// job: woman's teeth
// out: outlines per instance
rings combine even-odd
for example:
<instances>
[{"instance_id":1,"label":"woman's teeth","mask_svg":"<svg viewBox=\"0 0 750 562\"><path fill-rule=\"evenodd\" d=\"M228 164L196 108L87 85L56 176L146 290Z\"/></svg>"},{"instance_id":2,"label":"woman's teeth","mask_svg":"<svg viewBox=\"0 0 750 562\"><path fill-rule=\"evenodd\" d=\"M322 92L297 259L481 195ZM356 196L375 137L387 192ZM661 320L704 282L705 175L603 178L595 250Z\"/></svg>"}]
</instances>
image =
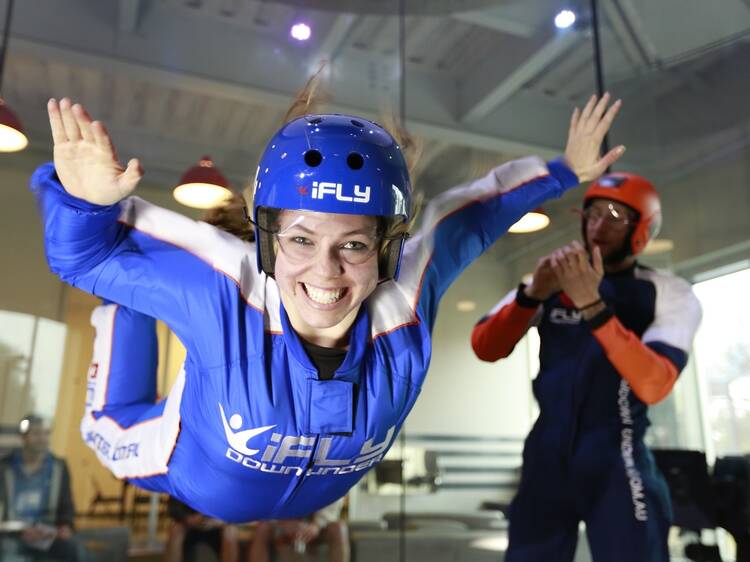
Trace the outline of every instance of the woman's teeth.
<instances>
[{"instance_id":1,"label":"woman's teeth","mask_svg":"<svg viewBox=\"0 0 750 562\"><path fill-rule=\"evenodd\" d=\"M333 304L342 298L345 292L343 288L331 290L322 289L305 284L303 284L306 292L310 299L319 304Z\"/></svg>"}]
</instances>

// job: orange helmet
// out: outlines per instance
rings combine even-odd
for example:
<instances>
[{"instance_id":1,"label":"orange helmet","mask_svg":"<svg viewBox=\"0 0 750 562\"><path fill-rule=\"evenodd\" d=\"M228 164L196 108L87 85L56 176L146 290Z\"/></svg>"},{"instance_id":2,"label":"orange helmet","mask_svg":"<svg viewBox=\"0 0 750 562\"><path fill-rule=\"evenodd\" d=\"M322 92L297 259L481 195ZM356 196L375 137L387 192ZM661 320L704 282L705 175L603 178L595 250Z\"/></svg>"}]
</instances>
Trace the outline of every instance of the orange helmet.
<instances>
[{"instance_id":1,"label":"orange helmet","mask_svg":"<svg viewBox=\"0 0 750 562\"><path fill-rule=\"evenodd\" d=\"M638 218L630 237L630 250L633 256L641 253L649 241L657 235L660 229L662 220L660 199L656 190L650 182L641 176L623 172L614 172L603 176L591 184L584 196L583 207L587 207L593 199L600 198L614 201L624 204L638 213Z\"/></svg>"}]
</instances>

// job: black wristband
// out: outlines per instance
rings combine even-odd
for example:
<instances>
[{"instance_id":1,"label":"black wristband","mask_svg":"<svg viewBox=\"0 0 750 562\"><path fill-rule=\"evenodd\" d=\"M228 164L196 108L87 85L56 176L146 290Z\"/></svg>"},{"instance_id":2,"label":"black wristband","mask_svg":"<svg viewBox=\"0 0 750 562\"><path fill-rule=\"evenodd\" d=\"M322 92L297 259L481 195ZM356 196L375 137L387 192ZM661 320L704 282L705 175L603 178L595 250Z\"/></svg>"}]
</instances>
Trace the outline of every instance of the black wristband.
<instances>
[{"instance_id":1,"label":"black wristband","mask_svg":"<svg viewBox=\"0 0 750 562\"><path fill-rule=\"evenodd\" d=\"M604 299L600 298L595 301L578 308L579 311L583 311L603 303L603 300Z\"/></svg>"},{"instance_id":2,"label":"black wristband","mask_svg":"<svg viewBox=\"0 0 750 562\"><path fill-rule=\"evenodd\" d=\"M603 325L614 316L614 312L609 306L605 306L605 308L594 316L586 321L588 325L591 330L595 330Z\"/></svg>"},{"instance_id":3,"label":"black wristband","mask_svg":"<svg viewBox=\"0 0 750 562\"><path fill-rule=\"evenodd\" d=\"M517 304L521 307L526 308L537 308L543 301L530 297L524 293L524 289L527 285L523 283L520 283L517 290L515 300Z\"/></svg>"}]
</instances>

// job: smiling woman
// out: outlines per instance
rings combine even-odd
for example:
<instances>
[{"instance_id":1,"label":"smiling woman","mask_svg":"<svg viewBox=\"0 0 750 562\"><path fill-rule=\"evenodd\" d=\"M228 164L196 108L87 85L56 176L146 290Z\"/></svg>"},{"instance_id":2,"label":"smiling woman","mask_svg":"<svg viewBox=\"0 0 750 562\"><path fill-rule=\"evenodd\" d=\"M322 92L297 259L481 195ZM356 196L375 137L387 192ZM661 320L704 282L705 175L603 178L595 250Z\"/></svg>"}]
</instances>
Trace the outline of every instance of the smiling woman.
<instances>
[{"instance_id":1,"label":"smiling woman","mask_svg":"<svg viewBox=\"0 0 750 562\"><path fill-rule=\"evenodd\" d=\"M530 157L497 167L486 176L447 192L427 206L421 230L408 238L413 211L410 176L402 147L384 127L358 116L315 114L294 118L271 138L259 164L252 198L256 245L130 197L143 172L137 159L122 167L106 130L79 105L51 100L48 107L55 148L55 164L41 167L31 181L43 212L49 265L63 280L115 303L98 308L92 320L97 328L95 386L82 428L87 442L113 474L152 490L166 491L203 513L228 521L292 517L313 512L341 497L386 453L418 396L430 362L432 329L440 298L461 272L525 213L579 183L594 178L623 153L621 146L600 158L598 146L620 107L606 96L573 113L564 158L547 163ZM154 404L152 318L163 319L188 349L185 366L165 401Z\"/></svg>"}]
</instances>

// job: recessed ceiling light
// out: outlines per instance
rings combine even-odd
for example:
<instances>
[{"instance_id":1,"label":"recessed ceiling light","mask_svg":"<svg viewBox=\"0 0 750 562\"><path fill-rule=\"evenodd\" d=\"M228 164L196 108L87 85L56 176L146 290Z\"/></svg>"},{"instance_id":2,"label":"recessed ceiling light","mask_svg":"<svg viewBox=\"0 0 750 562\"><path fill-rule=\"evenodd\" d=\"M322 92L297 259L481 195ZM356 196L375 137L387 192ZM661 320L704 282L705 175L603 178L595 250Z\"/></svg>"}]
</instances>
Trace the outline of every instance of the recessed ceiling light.
<instances>
[{"instance_id":1,"label":"recessed ceiling light","mask_svg":"<svg viewBox=\"0 0 750 562\"><path fill-rule=\"evenodd\" d=\"M461 300L456 303L456 307L458 311L465 312L470 312L475 310L477 305L475 301L469 300Z\"/></svg>"},{"instance_id":2,"label":"recessed ceiling light","mask_svg":"<svg viewBox=\"0 0 750 562\"><path fill-rule=\"evenodd\" d=\"M576 19L576 14L570 10L566 9L562 10L555 16L554 21L555 26L559 29L567 29L575 23Z\"/></svg>"},{"instance_id":3,"label":"recessed ceiling light","mask_svg":"<svg viewBox=\"0 0 750 562\"><path fill-rule=\"evenodd\" d=\"M665 253L670 251L674 248L674 244L673 240L669 239L653 239L648 243L643 252L644 255L653 255Z\"/></svg>"},{"instance_id":4,"label":"recessed ceiling light","mask_svg":"<svg viewBox=\"0 0 750 562\"><path fill-rule=\"evenodd\" d=\"M304 41L308 40L311 36L311 30L310 26L305 23L301 22L293 25L290 32L291 36L295 39L299 41Z\"/></svg>"}]
</instances>

